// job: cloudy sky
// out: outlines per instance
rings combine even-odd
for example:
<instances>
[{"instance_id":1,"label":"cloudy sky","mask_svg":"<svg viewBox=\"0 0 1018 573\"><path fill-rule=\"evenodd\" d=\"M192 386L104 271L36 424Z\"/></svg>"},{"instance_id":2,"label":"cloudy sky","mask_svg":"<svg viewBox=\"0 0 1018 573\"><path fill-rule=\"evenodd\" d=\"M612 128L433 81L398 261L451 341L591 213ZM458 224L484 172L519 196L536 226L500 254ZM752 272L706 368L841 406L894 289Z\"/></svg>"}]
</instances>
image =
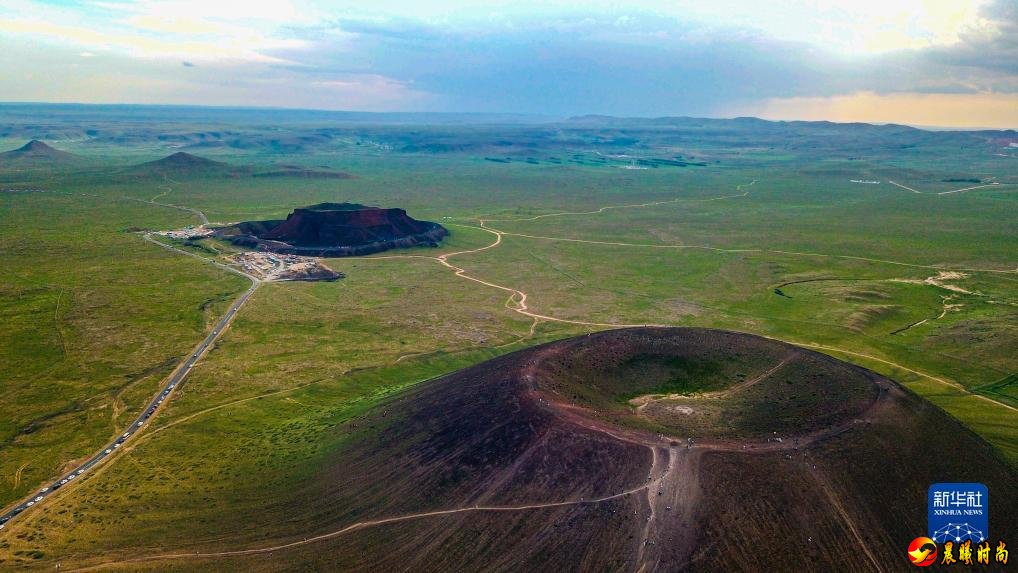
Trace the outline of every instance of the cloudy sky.
<instances>
[{"instance_id":1,"label":"cloudy sky","mask_svg":"<svg viewBox=\"0 0 1018 573\"><path fill-rule=\"evenodd\" d=\"M721 117L753 115L770 118L911 123L919 125L1018 127L1018 0L637 0L629 2L594 0L377 0L365 1L283 0L266 1L176 0L4 0L0 7L0 101L107 102L297 107L341 110L507 112L562 116L592 113L641 116L682 115Z\"/></svg>"}]
</instances>

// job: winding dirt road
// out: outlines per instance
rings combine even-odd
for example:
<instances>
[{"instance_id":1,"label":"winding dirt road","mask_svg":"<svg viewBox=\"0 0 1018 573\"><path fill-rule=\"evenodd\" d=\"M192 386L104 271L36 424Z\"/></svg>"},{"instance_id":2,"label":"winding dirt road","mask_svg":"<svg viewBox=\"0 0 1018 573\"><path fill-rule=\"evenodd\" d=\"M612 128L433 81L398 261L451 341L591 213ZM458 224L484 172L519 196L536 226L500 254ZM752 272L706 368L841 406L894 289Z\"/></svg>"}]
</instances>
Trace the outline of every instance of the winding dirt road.
<instances>
[{"instance_id":1,"label":"winding dirt road","mask_svg":"<svg viewBox=\"0 0 1018 573\"><path fill-rule=\"evenodd\" d=\"M1010 185L1015 185L1007 183L991 182L992 183L983 184L957 189L934 193L937 195L947 195L965 192L978 189L990 187L996 187ZM917 194L930 194L933 192L926 193L888 179L888 183Z\"/></svg>"}]
</instances>

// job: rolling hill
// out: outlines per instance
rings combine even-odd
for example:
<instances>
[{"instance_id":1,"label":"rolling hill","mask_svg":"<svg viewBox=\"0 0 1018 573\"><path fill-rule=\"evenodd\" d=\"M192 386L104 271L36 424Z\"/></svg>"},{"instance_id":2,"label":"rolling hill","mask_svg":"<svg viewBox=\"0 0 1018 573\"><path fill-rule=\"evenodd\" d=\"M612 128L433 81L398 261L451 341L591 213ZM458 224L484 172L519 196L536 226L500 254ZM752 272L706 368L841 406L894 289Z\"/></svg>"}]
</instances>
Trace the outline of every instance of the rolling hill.
<instances>
[{"instance_id":1,"label":"rolling hill","mask_svg":"<svg viewBox=\"0 0 1018 573\"><path fill-rule=\"evenodd\" d=\"M134 166L131 171L138 173L160 173L181 175L196 174L206 174L212 172L229 172L233 167L226 163L212 160L184 152L176 152L166 157Z\"/></svg>"},{"instance_id":2,"label":"rolling hill","mask_svg":"<svg viewBox=\"0 0 1018 573\"><path fill-rule=\"evenodd\" d=\"M82 159L80 156L56 149L39 140L31 140L23 146L0 154L0 166L20 166L53 167L77 163Z\"/></svg>"}]
</instances>

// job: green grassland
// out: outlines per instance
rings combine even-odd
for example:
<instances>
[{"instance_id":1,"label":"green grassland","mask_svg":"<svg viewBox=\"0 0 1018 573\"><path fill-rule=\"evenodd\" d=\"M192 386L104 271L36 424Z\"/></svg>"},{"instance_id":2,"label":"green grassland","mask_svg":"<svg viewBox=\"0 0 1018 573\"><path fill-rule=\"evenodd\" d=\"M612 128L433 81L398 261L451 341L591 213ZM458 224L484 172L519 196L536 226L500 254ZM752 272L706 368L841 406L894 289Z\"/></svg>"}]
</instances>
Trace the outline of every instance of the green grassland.
<instances>
[{"instance_id":1,"label":"green grassland","mask_svg":"<svg viewBox=\"0 0 1018 573\"><path fill-rule=\"evenodd\" d=\"M24 495L58 473L64 465L93 451L131 421L183 354L197 342L228 301L244 287L244 280L169 253L155 252L125 230L129 225L179 223L185 219L137 205L85 196L58 193L0 194L4 216L0 222L0 234L5 270L0 280L4 329L0 335L0 355L5 371L0 396L0 475L0 499L4 505Z\"/></svg>"},{"instance_id":2,"label":"green grassland","mask_svg":"<svg viewBox=\"0 0 1018 573\"><path fill-rule=\"evenodd\" d=\"M56 560L93 561L172 550L232 549L320 533L324 515L344 509L316 506L322 475L361 414L412 384L533 344L606 327L584 323L708 326L755 333L807 346L890 376L955 416L1018 465L1014 349L1018 344L1018 186L947 195L928 193L957 188L942 179L972 175L1018 182L1018 162L992 157L990 148L926 138L897 153L806 149L765 142L753 148L711 138L679 138L664 149L654 134L647 145L614 151L703 161L703 166L621 169L627 160L598 160L582 130L535 134L517 127L350 128L317 147L212 147L190 151L235 165L295 164L345 170L353 179L321 180L146 174L126 167L173 151L155 140L52 143L93 160L90 167L70 173L47 170L0 170L0 187L46 191L1 193L0 243L4 259L0 303L5 328L0 338L0 505L12 503L123 430L179 358L187 353L247 283L240 277L145 242L133 229L171 229L197 222L188 212L133 200L151 200L203 210L214 223L283 217L296 206L342 200L406 208L412 217L443 222L453 233L443 245L326 262L347 277L332 283L263 284L149 429L110 462L12 522L0 535L0 569L17 563L52 568ZM509 292L459 277L432 257L489 246L496 238L480 223L506 233L497 247L450 257L468 276L526 293L529 311L554 318L537 322L516 311ZM421 145L419 140L446 142L459 129L463 142L532 137L533 147L496 153L480 144L451 152ZM891 185L853 185L848 179L891 178L924 191L919 195ZM646 203L653 205L523 220L543 215ZM960 271L953 278L930 282L942 269ZM24 143L23 135L1 142L4 149Z\"/></svg>"}]
</instances>

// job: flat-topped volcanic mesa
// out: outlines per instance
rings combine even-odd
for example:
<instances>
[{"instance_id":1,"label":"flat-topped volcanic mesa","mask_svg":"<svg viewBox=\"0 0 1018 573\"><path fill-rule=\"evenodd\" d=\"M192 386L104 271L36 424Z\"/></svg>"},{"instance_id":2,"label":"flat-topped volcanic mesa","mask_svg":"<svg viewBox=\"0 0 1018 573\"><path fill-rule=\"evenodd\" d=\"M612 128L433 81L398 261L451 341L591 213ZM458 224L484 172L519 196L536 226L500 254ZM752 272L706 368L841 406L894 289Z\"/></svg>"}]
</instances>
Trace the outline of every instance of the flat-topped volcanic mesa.
<instances>
[{"instance_id":1,"label":"flat-topped volcanic mesa","mask_svg":"<svg viewBox=\"0 0 1018 573\"><path fill-rule=\"evenodd\" d=\"M368 254L394 248L410 247L419 245L436 246L441 239L448 235L448 231L437 223L416 220L408 216L404 209L369 207L352 203L323 203L296 209L284 220L276 220L245 222L219 230L218 234L237 245L280 253L338 257Z\"/></svg>"},{"instance_id":2,"label":"flat-topped volcanic mesa","mask_svg":"<svg viewBox=\"0 0 1018 573\"><path fill-rule=\"evenodd\" d=\"M207 568L267 570L562 571L848 571L907 570L905 546L926 531L927 487L936 482L984 482L989 488L990 539L1016 539L1016 472L985 442L941 411L887 378L817 353L761 337L715 330L638 328L600 332L506 355L416 387L345 426L340 444L317 478L303 485L291 501L280 500L279 520L293 534L255 547L275 547L256 555L217 558L204 564ZM208 551L221 551L218 538L208 542Z\"/></svg>"}]
</instances>

